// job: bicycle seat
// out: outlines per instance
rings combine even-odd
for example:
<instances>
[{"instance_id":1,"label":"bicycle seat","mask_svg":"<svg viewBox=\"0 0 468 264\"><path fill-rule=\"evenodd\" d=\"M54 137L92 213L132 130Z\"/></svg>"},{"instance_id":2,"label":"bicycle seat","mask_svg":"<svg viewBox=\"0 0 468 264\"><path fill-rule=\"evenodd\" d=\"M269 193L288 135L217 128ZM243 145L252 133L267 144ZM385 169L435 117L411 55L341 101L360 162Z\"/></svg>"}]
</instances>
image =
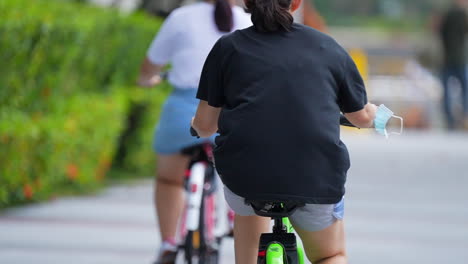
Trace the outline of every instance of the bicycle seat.
<instances>
[{"instance_id":1,"label":"bicycle seat","mask_svg":"<svg viewBox=\"0 0 468 264\"><path fill-rule=\"evenodd\" d=\"M272 201L250 200L246 200L247 204L251 205L257 215L265 217L273 217L271 218L280 217L288 217L293 214L295 210L306 205L304 202L290 201Z\"/></svg>"}]
</instances>

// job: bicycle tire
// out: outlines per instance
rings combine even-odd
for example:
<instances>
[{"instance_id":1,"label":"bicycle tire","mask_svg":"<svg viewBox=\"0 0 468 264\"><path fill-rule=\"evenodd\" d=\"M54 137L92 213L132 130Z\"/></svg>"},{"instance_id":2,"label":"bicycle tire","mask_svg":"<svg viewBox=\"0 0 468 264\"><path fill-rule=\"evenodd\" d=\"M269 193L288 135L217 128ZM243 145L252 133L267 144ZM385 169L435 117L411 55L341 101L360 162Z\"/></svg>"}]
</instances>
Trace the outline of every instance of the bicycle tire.
<instances>
[{"instance_id":1,"label":"bicycle tire","mask_svg":"<svg viewBox=\"0 0 468 264\"><path fill-rule=\"evenodd\" d=\"M220 258L219 247L213 248L215 247L207 246L205 249L200 251L200 253L199 264L218 264ZM215 243L218 245L220 245L221 239L222 238L218 238L218 242Z\"/></svg>"},{"instance_id":2,"label":"bicycle tire","mask_svg":"<svg viewBox=\"0 0 468 264\"><path fill-rule=\"evenodd\" d=\"M194 254L193 239L194 235L194 231L188 231L186 235L184 246L184 258L187 264L192 264Z\"/></svg>"},{"instance_id":3,"label":"bicycle tire","mask_svg":"<svg viewBox=\"0 0 468 264\"><path fill-rule=\"evenodd\" d=\"M205 255L201 258L199 263L202 264L218 264L219 262L219 253L217 250L216 252L212 251L207 251Z\"/></svg>"},{"instance_id":4,"label":"bicycle tire","mask_svg":"<svg viewBox=\"0 0 468 264\"><path fill-rule=\"evenodd\" d=\"M217 262L212 262L212 261L206 240L205 231L205 192L202 196L202 200L200 208L199 223L201 223L198 230L192 231L188 231L186 235L185 243L184 248L184 254L185 260L187 264L217 264Z\"/></svg>"}]
</instances>

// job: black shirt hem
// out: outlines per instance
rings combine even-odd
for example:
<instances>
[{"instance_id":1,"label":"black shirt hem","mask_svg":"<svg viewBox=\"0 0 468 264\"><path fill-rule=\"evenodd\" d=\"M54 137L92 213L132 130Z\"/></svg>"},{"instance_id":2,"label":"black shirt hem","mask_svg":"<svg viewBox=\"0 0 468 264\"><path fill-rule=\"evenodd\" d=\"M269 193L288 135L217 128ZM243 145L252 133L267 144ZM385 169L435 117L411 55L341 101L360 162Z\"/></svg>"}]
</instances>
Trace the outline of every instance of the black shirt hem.
<instances>
[{"instance_id":1,"label":"black shirt hem","mask_svg":"<svg viewBox=\"0 0 468 264\"><path fill-rule=\"evenodd\" d=\"M291 195L277 194L264 194L246 195L235 193L238 195L248 200L262 200L278 202L283 202L287 201L294 202L303 202L307 204L335 204L341 201L344 195L333 197L311 197Z\"/></svg>"}]
</instances>

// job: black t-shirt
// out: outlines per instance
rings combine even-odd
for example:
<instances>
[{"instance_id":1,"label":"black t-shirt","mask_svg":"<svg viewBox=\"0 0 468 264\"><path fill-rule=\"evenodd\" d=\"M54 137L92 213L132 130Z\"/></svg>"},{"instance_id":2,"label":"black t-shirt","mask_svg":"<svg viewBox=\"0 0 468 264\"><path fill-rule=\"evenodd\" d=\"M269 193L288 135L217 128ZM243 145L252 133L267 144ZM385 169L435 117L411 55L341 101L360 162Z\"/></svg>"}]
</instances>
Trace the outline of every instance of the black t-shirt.
<instances>
[{"instance_id":1,"label":"black t-shirt","mask_svg":"<svg viewBox=\"0 0 468 264\"><path fill-rule=\"evenodd\" d=\"M206 101L213 107L222 107L218 125L220 135L216 139L215 158L217 168L224 184L235 193L248 199L295 200L311 203L337 203L343 197L347 171L350 166L349 155L345 145L340 141L340 110L347 113L362 110L367 101L365 88L361 77L354 63L345 50L330 37L306 26L295 24L290 32L282 31L271 33L259 33L252 27L229 34L220 39L213 48L205 63L200 82L197 98Z\"/></svg>"}]
</instances>

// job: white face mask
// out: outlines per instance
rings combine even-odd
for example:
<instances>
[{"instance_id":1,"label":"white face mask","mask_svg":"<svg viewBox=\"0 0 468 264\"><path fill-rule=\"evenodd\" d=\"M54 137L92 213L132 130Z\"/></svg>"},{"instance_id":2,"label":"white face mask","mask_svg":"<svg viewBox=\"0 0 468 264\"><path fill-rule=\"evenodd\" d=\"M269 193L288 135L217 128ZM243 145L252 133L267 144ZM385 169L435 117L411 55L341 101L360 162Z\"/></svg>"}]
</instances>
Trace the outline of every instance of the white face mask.
<instances>
[{"instance_id":1,"label":"white face mask","mask_svg":"<svg viewBox=\"0 0 468 264\"><path fill-rule=\"evenodd\" d=\"M374 120L374 124L375 128L378 133L384 135L388 140L388 138L390 134L401 135L403 132L403 118L398 116L395 116L393 112L385 106L386 105L381 104L378 109L376 113L376 116ZM400 132L394 132L388 133L386 127L386 126L388 122L391 118L395 118L400 120Z\"/></svg>"}]
</instances>

